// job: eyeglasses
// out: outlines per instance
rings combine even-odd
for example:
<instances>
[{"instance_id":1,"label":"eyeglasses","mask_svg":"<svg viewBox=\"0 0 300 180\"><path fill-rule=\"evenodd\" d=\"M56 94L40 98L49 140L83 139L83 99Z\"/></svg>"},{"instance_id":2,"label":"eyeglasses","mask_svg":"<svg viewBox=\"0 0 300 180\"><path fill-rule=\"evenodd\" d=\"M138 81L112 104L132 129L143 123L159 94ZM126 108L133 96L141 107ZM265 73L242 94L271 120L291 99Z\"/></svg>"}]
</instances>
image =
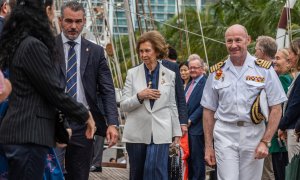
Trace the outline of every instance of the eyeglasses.
<instances>
[{"instance_id":1,"label":"eyeglasses","mask_svg":"<svg viewBox=\"0 0 300 180\"><path fill-rule=\"evenodd\" d=\"M196 70L202 67L203 66L200 66L196 67L189 67L189 70Z\"/></svg>"}]
</instances>

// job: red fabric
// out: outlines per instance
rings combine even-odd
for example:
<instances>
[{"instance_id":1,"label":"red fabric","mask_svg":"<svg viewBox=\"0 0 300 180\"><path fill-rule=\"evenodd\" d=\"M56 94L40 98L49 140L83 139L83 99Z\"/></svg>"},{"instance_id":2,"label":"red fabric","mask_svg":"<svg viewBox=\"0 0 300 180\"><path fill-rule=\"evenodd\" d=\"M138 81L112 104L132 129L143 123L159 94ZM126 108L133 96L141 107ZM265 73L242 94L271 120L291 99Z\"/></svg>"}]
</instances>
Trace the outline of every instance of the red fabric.
<instances>
[{"instance_id":1,"label":"red fabric","mask_svg":"<svg viewBox=\"0 0 300 180\"><path fill-rule=\"evenodd\" d=\"M185 135L181 137L180 142L180 147L182 155L182 172L183 180L188 180L188 163L187 161L189 157L189 149L188 138L188 134L186 133Z\"/></svg>"}]
</instances>

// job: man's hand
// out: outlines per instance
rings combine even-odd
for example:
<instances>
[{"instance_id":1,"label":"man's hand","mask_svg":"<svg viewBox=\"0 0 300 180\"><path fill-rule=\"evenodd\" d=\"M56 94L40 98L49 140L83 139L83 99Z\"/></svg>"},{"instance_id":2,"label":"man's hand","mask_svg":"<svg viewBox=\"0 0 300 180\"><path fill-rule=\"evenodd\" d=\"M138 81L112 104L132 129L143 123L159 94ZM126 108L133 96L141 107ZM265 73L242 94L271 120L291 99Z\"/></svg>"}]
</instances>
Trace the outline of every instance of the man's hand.
<instances>
[{"instance_id":1,"label":"man's hand","mask_svg":"<svg viewBox=\"0 0 300 180\"><path fill-rule=\"evenodd\" d=\"M4 101L8 96L10 93L12 89L12 88L11 84L9 80L3 77L5 76L3 74L0 70L0 102Z\"/></svg>"},{"instance_id":2,"label":"man's hand","mask_svg":"<svg viewBox=\"0 0 300 180\"><path fill-rule=\"evenodd\" d=\"M67 144L64 144L56 142L56 147L61 148L67 147ZM72 133L72 129L70 128L66 128L67 133L68 131L69 139L71 139Z\"/></svg>"},{"instance_id":3,"label":"man's hand","mask_svg":"<svg viewBox=\"0 0 300 180\"><path fill-rule=\"evenodd\" d=\"M294 134L296 137L296 142L299 142L300 136L300 132L299 131L297 132L295 128Z\"/></svg>"},{"instance_id":4,"label":"man's hand","mask_svg":"<svg viewBox=\"0 0 300 180\"><path fill-rule=\"evenodd\" d=\"M92 139L96 130L95 122L90 111L89 112L89 117L86 123L87 123L87 127L86 132L85 134L87 139Z\"/></svg>"},{"instance_id":5,"label":"man's hand","mask_svg":"<svg viewBox=\"0 0 300 180\"><path fill-rule=\"evenodd\" d=\"M265 143L261 142L260 142L257 147L255 151L255 159L262 159L266 157L269 153L267 152L269 152L269 148L267 147Z\"/></svg>"},{"instance_id":6,"label":"man's hand","mask_svg":"<svg viewBox=\"0 0 300 180\"><path fill-rule=\"evenodd\" d=\"M72 133L72 129L70 128L66 128L67 133L68 131L69 139L71 139Z\"/></svg>"},{"instance_id":7,"label":"man's hand","mask_svg":"<svg viewBox=\"0 0 300 180\"><path fill-rule=\"evenodd\" d=\"M107 143L108 141L108 146L109 148L116 144L118 139L119 135L117 128L113 125L109 125L106 133Z\"/></svg>"},{"instance_id":8,"label":"man's hand","mask_svg":"<svg viewBox=\"0 0 300 180\"><path fill-rule=\"evenodd\" d=\"M180 144L180 139L181 137L180 136L176 136L174 139L173 143L175 146Z\"/></svg>"},{"instance_id":9,"label":"man's hand","mask_svg":"<svg viewBox=\"0 0 300 180\"><path fill-rule=\"evenodd\" d=\"M208 164L210 166L214 166L216 165L215 150L214 151L213 147L209 146L210 147L205 147L205 160Z\"/></svg>"},{"instance_id":10,"label":"man's hand","mask_svg":"<svg viewBox=\"0 0 300 180\"><path fill-rule=\"evenodd\" d=\"M188 131L187 125L181 125L182 135L183 137Z\"/></svg>"},{"instance_id":11,"label":"man's hand","mask_svg":"<svg viewBox=\"0 0 300 180\"><path fill-rule=\"evenodd\" d=\"M278 132L278 136L281 140L286 141L287 137L287 135L286 131L283 131L279 129Z\"/></svg>"},{"instance_id":12,"label":"man's hand","mask_svg":"<svg viewBox=\"0 0 300 180\"><path fill-rule=\"evenodd\" d=\"M190 120L188 120L188 124L187 127L190 127L192 123L192 121Z\"/></svg>"}]
</instances>

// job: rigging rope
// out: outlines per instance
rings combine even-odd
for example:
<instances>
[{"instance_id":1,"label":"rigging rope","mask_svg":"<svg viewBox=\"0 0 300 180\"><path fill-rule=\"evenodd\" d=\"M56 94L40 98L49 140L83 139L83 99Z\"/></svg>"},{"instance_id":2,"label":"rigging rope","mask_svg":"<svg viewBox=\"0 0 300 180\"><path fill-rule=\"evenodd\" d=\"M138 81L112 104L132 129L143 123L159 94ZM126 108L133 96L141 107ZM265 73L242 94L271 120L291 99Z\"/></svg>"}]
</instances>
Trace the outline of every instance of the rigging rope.
<instances>
[{"instance_id":1,"label":"rigging rope","mask_svg":"<svg viewBox=\"0 0 300 180\"><path fill-rule=\"evenodd\" d=\"M204 48L205 56L207 65L209 68L208 58L206 46L205 39L203 37L203 29L201 20L200 11L200 6L198 10L197 10L199 25L200 25L200 29L202 37L202 40ZM201 3L197 0L195 0L198 8L198 4L199 6L201 5L197 3L197 2Z\"/></svg>"},{"instance_id":2,"label":"rigging rope","mask_svg":"<svg viewBox=\"0 0 300 180\"><path fill-rule=\"evenodd\" d=\"M189 36L187 31L185 33L186 38L186 42L188 53L188 55L191 55L191 52L189 42ZM185 7L183 7L183 11L184 21L184 28L187 30L188 30L187 23L186 14ZM182 0L183 2L184 4L184 0Z\"/></svg>"},{"instance_id":3,"label":"rigging rope","mask_svg":"<svg viewBox=\"0 0 300 180\"><path fill-rule=\"evenodd\" d=\"M287 0L288 7L287 10L288 8L287 15L287 26L288 36L289 42L292 42L292 35L291 30L292 22L291 11L291 7L290 2L291 1Z\"/></svg>"},{"instance_id":4,"label":"rigging rope","mask_svg":"<svg viewBox=\"0 0 300 180\"><path fill-rule=\"evenodd\" d=\"M122 55L125 67L126 73L128 69L127 65L127 62L125 57L124 48L123 47L121 38L120 33L118 22L118 15L117 17L116 12L114 12L114 14L116 17L117 29L118 33L118 37L120 45Z\"/></svg>"},{"instance_id":5,"label":"rigging rope","mask_svg":"<svg viewBox=\"0 0 300 180\"><path fill-rule=\"evenodd\" d=\"M199 37L202 37L202 35L186 30L182 28L177 27L167 23L163 22L161 22L152 18L152 20L155 22L162 24L166 26L171 27L178 30L192 34ZM143 18L150 20L151 18L143 15L139 13L133 12L131 10L127 10L124 8L119 7L115 5L108 3L109 6L112 6L116 8L117 9L118 9L130 12L132 14L136 15L143 16ZM222 44L225 44L225 42L221 41L208 37L207 37L203 35L203 39L204 38L211 41ZM102 1L101 1L99 2L106 3Z\"/></svg>"}]
</instances>

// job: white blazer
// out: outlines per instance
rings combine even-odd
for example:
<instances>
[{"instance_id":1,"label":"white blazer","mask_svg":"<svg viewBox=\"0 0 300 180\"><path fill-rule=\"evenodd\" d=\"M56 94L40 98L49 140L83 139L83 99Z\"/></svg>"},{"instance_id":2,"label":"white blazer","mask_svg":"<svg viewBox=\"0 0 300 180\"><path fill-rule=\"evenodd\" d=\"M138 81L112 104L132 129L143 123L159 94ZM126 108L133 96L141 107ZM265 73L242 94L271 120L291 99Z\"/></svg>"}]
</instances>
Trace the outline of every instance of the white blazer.
<instances>
[{"instance_id":1,"label":"white blazer","mask_svg":"<svg viewBox=\"0 0 300 180\"><path fill-rule=\"evenodd\" d=\"M160 98L156 100L152 108L150 106L150 100L145 100L141 105L137 98L137 93L147 88L145 73L144 62L142 64L133 68L128 71L120 105L122 110L128 113L124 129L122 141L125 142L151 144L151 134L153 137L153 142L156 144L164 144L172 142L172 137L182 135L180 126L175 98L175 73L165 67L160 62L159 74L158 89L161 94Z\"/></svg>"}]
</instances>

